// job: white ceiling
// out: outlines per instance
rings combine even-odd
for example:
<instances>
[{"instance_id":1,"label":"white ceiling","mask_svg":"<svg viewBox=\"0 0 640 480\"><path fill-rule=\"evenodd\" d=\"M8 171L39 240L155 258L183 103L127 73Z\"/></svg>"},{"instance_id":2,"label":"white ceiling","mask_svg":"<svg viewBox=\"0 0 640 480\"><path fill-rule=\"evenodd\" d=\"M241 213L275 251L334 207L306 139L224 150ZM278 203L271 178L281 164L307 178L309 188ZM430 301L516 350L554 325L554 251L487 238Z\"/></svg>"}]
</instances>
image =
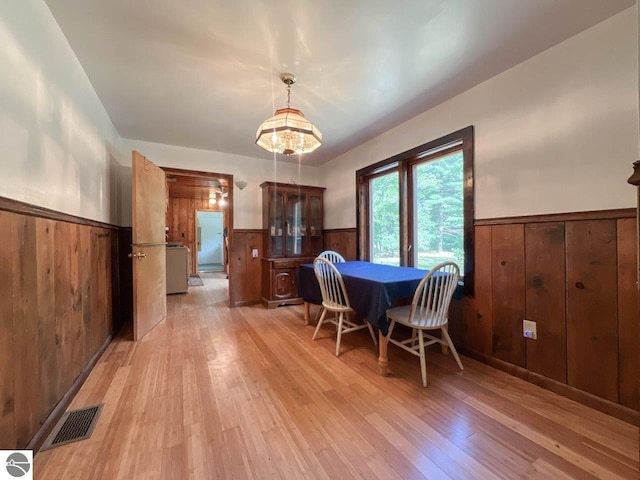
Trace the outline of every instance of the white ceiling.
<instances>
[{"instance_id":1,"label":"white ceiling","mask_svg":"<svg viewBox=\"0 0 640 480\"><path fill-rule=\"evenodd\" d=\"M323 133L323 147L303 157L303 163L318 165L603 20L636 3L632 0L233 0L46 0L122 137L271 159L271 155L254 144L257 125L286 103L286 92L278 74L292 71L299 79L292 91L292 106L305 114Z\"/></svg>"}]
</instances>

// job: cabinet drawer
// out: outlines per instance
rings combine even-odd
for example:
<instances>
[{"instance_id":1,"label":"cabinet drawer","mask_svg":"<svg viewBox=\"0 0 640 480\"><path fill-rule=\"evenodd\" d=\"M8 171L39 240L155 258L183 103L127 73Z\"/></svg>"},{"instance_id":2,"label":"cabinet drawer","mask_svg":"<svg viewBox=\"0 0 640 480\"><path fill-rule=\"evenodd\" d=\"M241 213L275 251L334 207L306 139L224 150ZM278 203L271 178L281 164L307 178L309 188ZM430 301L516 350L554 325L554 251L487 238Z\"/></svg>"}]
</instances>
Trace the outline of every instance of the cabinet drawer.
<instances>
[{"instance_id":1,"label":"cabinet drawer","mask_svg":"<svg viewBox=\"0 0 640 480\"><path fill-rule=\"evenodd\" d=\"M272 268L276 269L295 268L299 262L293 261L273 261L272 266Z\"/></svg>"}]
</instances>

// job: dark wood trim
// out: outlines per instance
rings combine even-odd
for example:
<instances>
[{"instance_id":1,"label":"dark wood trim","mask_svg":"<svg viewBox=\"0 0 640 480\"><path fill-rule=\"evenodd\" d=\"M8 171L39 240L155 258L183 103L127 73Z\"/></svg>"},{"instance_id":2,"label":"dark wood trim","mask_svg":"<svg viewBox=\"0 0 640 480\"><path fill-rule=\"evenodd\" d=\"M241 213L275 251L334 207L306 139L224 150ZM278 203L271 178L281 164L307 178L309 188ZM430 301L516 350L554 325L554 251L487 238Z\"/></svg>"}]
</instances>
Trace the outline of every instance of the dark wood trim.
<instances>
[{"instance_id":1,"label":"dark wood trim","mask_svg":"<svg viewBox=\"0 0 640 480\"><path fill-rule=\"evenodd\" d=\"M413 216L413 202L409 201L413 194L413 181L409 172L411 169L409 162L405 161L399 163L398 170L399 194L400 196L398 204L399 208L399 238L400 244L398 247L399 251L400 265L413 266L413 256L411 250L413 247L413 228L411 228Z\"/></svg>"},{"instance_id":2,"label":"dark wood trim","mask_svg":"<svg viewBox=\"0 0 640 480\"><path fill-rule=\"evenodd\" d=\"M36 455L46 439L69 406L71 402L80 389L114 337L110 333L98 350L89 361L75 380L69 389L54 408L25 448L29 450L33 450Z\"/></svg>"},{"instance_id":3,"label":"dark wood trim","mask_svg":"<svg viewBox=\"0 0 640 480\"><path fill-rule=\"evenodd\" d=\"M369 208L369 190L367 177L363 176L356 176L356 226L357 258L360 260L366 260L370 258L369 243L367 242L369 229L369 217L367 213Z\"/></svg>"},{"instance_id":4,"label":"dark wood trim","mask_svg":"<svg viewBox=\"0 0 640 480\"><path fill-rule=\"evenodd\" d=\"M177 176L190 177L194 177L196 178L201 177L217 179L223 177L230 182L229 185L229 190L232 190L233 182L232 184L233 176L228 174L221 174L213 172L209 172L189 170L165 167L159 167L167 174Z\"/></svg>"},{"instance_id":5,"label":"dark wood trim","mask_svg":"<svg viewBox=\"0 0 640 480\"><path fill-rule=\"evenodd\" d=\"M518 223L541 223L563 221L598 220L608 219L631 218L636 218L636 208L626 208L624 209L616 209L595 211L575 212L521 216L483 219L476 219L473 225L478 226L503 225Z\"/></svg>"},{"instance_id":6,"label":"dark wood trim","mask_svg":"<svg viewBox=\"0 0 640 480\"><path fill-rule=\"evenodd\" d=\"M370 165L362 168L356 171L356 176L368 176L375 173L385 166L415 158L427 151L437 149L441 147L458 142L464 137L469 135L473 135L473 126L469 126L457 131L421 145Z\"/></svg>"},{"instance_id":7,"label":"dark wood trim","mask_svg":"<svg viewBox=\"0 0 640 480\"><path fill-rule=\"evenodd\" d=\"M19 214L36 217L94 227L109 229L120 229L121 227L115 225L89 219L69 214L64 213L47 208L4 197L0 197L0 210L6 211Z\"/></svg>"},{"instance_id":8,"label":"dark wood trim","mask_svg":"<svg viewBox=\"0 0 640 480\"><path fill-rule=\"evenodd\" d=\"M274 187L286 189L296 189L300 188L309 189L315 189L318 191L324 191L327 189L324 187L305 185L293 184L277 182L266 181L259 185L261 188L270 187Z\"/></svg>"},{"instance_id":9,"label":"dark wood trim","mask_svg":"<svg viewBox=\"0 0 640 480\"><path fill-rule=\"evenodd\" d=\"M459 349L462 354L521 379L573 400L594 409L617 418L633 425L640 426L640 412L609 401L549 378L509 363L487 355L469 351L465 349Z\"/></svg>"},{"instance_id":10,"label":"dark wood trim","mask_svg":"<svg viewBox=\"0 0 640 480\"><path fill-rule=\"evenodd\" d=\"M356 233L358 228L354 227L350 227L352 228L343 228L329 229L325 229L323 230L323 234L330 233Z\"/></svg>"},{"instance_id":11,"label":"dark wood trim","mask_svg":"<svg viewBox=\"0 0 640 480\"><path fill-rule=\"evenodd\" d=\"M466 295L473 296L474 290L474 228L475 224L474 185L474 126L469 126L462 129L363 168L356 171L356 198L358 258L362 260L370 260L370 255L368 242L369 228L369 181L375 177L397 171L399 176L400 240L400 265L413 265L413 256L408 248L415 243L410 223L413 216L413 206L410 200L413 196L412 166L425 161L431 161L458 150L463 151L463 181L464 249L465 261L461 268L464 279L464 290Z\"/></svg>"},{"instance_id":12,"label":"dark wood trim","mask_svg":"<svg viewBox=\"0 0 640 480\"><path fill-rule=\"evenodd\" d=\"M256 233L258 234L262 234L266 231L263 229L234 229L234 233L251 234Z\"/></svg>"},{"instance_id":13,"label":"dark wood trim","mask_svg":"<svg viewBox=\"0 0 640 480\"><path fill-rule=\"evenodd\" d=\"M465 263L463 267L464 283L464 293L469 296L473 297L475 290L475 190L474 182L475 174L475 131L473 126L470 126L461 131L463 143L463 185L464 247Z\"/></svg>"}]
</instances>

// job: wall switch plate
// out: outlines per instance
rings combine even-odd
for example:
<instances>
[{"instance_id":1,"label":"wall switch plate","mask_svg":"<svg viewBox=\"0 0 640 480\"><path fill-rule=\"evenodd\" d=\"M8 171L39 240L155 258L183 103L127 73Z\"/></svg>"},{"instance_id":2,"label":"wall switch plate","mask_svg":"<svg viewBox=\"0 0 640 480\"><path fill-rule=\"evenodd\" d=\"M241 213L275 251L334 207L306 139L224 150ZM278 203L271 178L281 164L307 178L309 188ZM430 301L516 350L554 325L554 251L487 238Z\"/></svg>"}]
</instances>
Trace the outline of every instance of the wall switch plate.
<instances>
[{"instance_id":1,"label":"wall switch plate","mask_svg":"<svg viewBox=\"0 0 640 480\"><path fill-rule=\"evenodd\" d=\"M537 340L537 326L536 322L527 320L523 320L523 336L530 339Z\"/></svg>"},{"instance_id":2,"label":"wall switch plate","mask_svg":"<svg viewBox=\"0 0 640 480\"><path fill-rule=\"evenodd\" d=\"M252 257L254 258L258 258L259 254L257 249L253 248L255 249L252 249Z\"/></svg>"}]
</instances>

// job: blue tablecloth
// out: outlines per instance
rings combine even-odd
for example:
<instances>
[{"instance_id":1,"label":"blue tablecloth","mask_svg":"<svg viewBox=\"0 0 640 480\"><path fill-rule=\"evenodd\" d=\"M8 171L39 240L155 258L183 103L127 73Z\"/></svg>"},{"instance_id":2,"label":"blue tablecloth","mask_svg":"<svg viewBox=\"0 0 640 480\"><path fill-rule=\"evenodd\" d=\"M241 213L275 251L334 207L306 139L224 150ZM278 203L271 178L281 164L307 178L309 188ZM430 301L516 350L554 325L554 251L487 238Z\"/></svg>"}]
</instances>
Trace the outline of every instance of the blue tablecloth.
<instances>
[{"instance_id":1,"label":"blue tablecloth","mask_svg":"<svg viewBox=\"0 0 640 480\"><path fill-rule=\"evenodd\" d=\"M400 299L406 299L410 302L416 288L428 271L409 267L402 267L382 265L359 261L350 261L334 264L343 278L351 306L359 316L381 330L384 336L388 331L388 324L385 311ZM304 301L316 304L322 304L322 298L319 285L315 277L312 264L299 265L296 272L298 288L298 292Z\"/></svg>"}]
</instances>

